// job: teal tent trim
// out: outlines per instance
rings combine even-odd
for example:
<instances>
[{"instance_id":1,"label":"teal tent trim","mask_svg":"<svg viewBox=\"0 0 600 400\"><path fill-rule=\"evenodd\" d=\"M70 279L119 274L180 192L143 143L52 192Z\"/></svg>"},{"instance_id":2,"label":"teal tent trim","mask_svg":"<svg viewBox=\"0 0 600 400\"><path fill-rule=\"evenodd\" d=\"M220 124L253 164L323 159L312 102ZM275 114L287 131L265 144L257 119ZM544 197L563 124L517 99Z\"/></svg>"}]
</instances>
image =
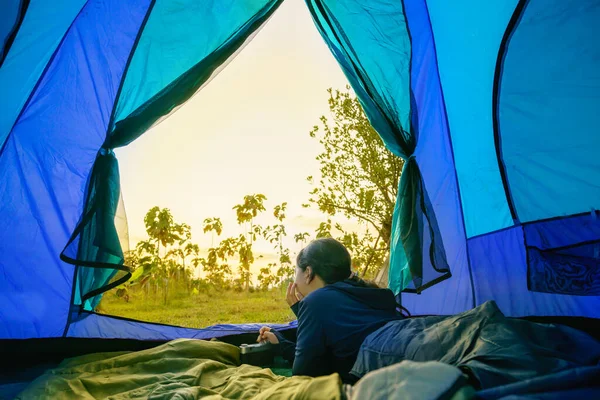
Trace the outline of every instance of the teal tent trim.
<instances>
[{"instance_id":1,"label":"teal tent trim","mask_svg":"<svg viewBox=\"0 0 600 400\"><path fill-rule=\"evenodd\" d=\"M120 189L118 163L114 153L110 150L102 149L98 154L91 174L87 196L86 209L83 217L60 256L62 260L76 266L73 294L79 293L79 298L74 299L75 304L80 305L80 310L94 310L101 298L99 295L125 282L131 278L131 271L129 267L122 265L124 258L119 236L114 223L119 202ZM111 283L110 281L119 270L127 273ZM77 251L76 257L69 256L73 251Z\"/></svg>"},{"instance_id":2,"label":"teal tent trim","mask_svg":"<svg viewBox=\"0 0 600 400\"><path fill-rule=\"evenodd\" d=\"M221 45L176 79L122 120L118 121L112 120L110 126L114 125L107 138L107 147L114 148L125 146L140 136L152 126L188 100L210 79L220 66L226 62L251 35L266 22L281 4L283 0L270 0L254 15L228 38Z\"/></svg>"},{"instance_id":3,"label":"teal tent trim","mask_svg":"<svg viewBox=\"0 0 600 400\"><path fill-rule=\"evenodd\" d=\"M354 89L369 120L391 152L406 160L400 181L390 241L391 247L389 286L396 294L402 291L419 293L429 287L451 277L435 214L423 183L423 179L414 153L417 146L418 134L415 121L418 116L413 104L410 75L411 55L411 40L402 2L368 1L357 0L343 4L325 0L306 0L314 22Z\"/></svg>"}]
</instances>

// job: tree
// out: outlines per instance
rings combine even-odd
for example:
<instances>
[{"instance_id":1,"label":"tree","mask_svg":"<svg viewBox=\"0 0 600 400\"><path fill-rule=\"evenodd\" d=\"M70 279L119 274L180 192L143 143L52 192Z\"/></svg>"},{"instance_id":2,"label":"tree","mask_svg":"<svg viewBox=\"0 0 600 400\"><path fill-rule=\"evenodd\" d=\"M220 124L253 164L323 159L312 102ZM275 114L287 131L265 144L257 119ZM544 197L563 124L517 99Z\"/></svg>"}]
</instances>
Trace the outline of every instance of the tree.
<instances>
[{"instance_id":1,"label":"tree","mask_svg":"<svg viewBox=\"0 0 600 400\"><path fill-rule=\"evenodd\" d=\"M157 243L159 256L160 256L160 245L162 245L163 249L177 241L181 240L185 233L184 228L185 224L176 224L170 211L168 208L161 209L157 206L156 206L149 210L144 219L146 230L149 237Z\"/></svg>"},{"instance_id":2,"label":"tree","mask_svg":"<svg viewBox=\"0 0 600 400\"><path fill-rule=\"evenodd\" d=\"M158 290L159 281L162 274L161 268L162 264L158 251L158 246L156 242L149 239L149 240L140 241L136 246L135 252L137 253L139 263L138 268L142 268L143 270L141 281L142 287L146 289L146 295L149 294L150 285L153 281L156 284L155 289L155 294Z\"/></svg>"},{"instance_id":3,"label":"tree","mask_svg":"<svg viewBox=\"0 0 600 400\"><path fill-rule=\"evenodd\" d=\"M310 236L311 235L307 232L302 232L295 234L294 237L295 242L299 244L303 247L305 246Z\"/></svg>"},{"instance_id":4,"label":"tree","mask_svg":"<svg viewBox=\"0 0 600 400\"><path fill-rule=\"evenodd\" d=\"M358 99L350 93L350 86L344 91L328 89L329 97L330 119L325 116L320 117L321 126L317 125L310 131L310 136L319 140L324 149L316 158L320 164L320 176L317 183L311 175L306 179L316 186L310 193L309 203L317 206L319 210L331 216L339 214L351 219L356 219L375 232L375 236L370 240L368 245L355 246L354 257L357 250L369 248L370 253L368 257L364 257L363 274L373 265L381 266L386 252L389 248L393 215L400 176L404 163L402 159L392 154L385 146L365 115ZM331 230L327 223L318 230L318 235L327 235Z\"/></svg>"},{"instance_id":5,"label":"tree","mask_svg":"<svg viewBox=\"0 0 600 400\"><path fill-rule=\"evenodd\" d=\"M181 280L182 275L185 281L187 277L186 270L187 272L186 259L191 256L197 256L200 250L198 245L192 243L191 227L184 223L180 224L175 224L175 228L180 235L177 246L170 249L165 256L165 259L170 260L175 260L176 264L175 277L178 282Z\"/></svg>"},{"instance_id":6,"label":"tree","mask_svg":"<svg viewBox=\"0 0 600 400\"><path fill-rule=\"evenodd\" d=\"M263 232L264 238L272 244L277 252L278 258L278 263L269 263L267 267L260 270L259 280L264 288L276 284L281 284L286 281L293 278L293 270L289 253L289 249L283 246L283 239L287 234L283 222L286 217L285 212L287 208L287 202L274 206L273 215L279 223L266 227ZM277 266L277 271L273 275L272 270Z\"/></svg>"},{"instance_id":7,"label":"tree","mask_svg":"<svg viewBox=\"0 0 600 400\"><path fill-rule=\"evenodd\" d=\"M191 227L184 223L176 223L168 208L161 209L156 206L149 210L144 219L146 229L149 239L138 243L136 249L138 256L146 260L144 275L156 283L156 293L161 280L163 285L164 304L167 304L169 284L171 281L180 282L182 274L189 291L189 283L190 273L187 268L185 260L189 257L198 257L199 247L192 243Z\"/></svg>"},{"instance_id":8,"label":"tree","mask_svg":"<svg viewBox=\"0 0 600 400\"><path fill-rule=\"evenodd\" d=\"M277 267L277 263L268 263L266 267L261 268L259 271L258 280L260 286L264 291L274 286L278 283L278 278L272 273L273 269Z\"/></svg>"},{"instance_id":9,"label":"tree","mask_svg":"<svg viewBox=\"0 0 600 400\"><path fill-rule=\"evenodd\" d=\"M223 226L221 221L220 218L215 217L211 218L208 218L204 220L203 233L212 232L211 241L211 246L214 246L214 235L220 236L222 232Z\"/></svg>"},{"instance_id":10,"label":"tree","mask_svg":"<svg viewBox=\"0 0 600 400\"><path fill-rule=\"evenodd\" d=\"M331 231L332 227L332 223L331 219L327 219L326 221L320 223L318 228L315 230L316 234L316 239L324 238L328 238L332 237Z\"/></svg>"},{"instance_id":11,"label":"tree","mask_svg":"<svg viewBox=\"0 0 600 400\"><path fill-rule=\"evenodd\" d=\"M240 265L239 269L241 281L245 283L245 290L249 290L251 276L250 267L254 260L252 249L253 244L256 239L256 236L261 234L261 226L254 226L254 219L260 212L265 211L264 203L266 196L262 194L254 194L252 195L245 195L243 203L232 207L236 211L238 224L240 225L249 223L250 226L245 235L241 235L237 242Z\"/></svg>"},{"instance_id":12,"label":"tree","mask_svg":"<svg viewBox=\"0 0 600 400\"><path fill-rule=\"evenodd\" d=\"M208 255L206 259L202 258L198 260L202 265L206 275L205 277L208 284L213 286L217 290L227 289L229 285L229 277L231 274L231 269L227 261L227 252L221 251L221 247L211 247L208 251Z\"/></svg>"}]
</instances>

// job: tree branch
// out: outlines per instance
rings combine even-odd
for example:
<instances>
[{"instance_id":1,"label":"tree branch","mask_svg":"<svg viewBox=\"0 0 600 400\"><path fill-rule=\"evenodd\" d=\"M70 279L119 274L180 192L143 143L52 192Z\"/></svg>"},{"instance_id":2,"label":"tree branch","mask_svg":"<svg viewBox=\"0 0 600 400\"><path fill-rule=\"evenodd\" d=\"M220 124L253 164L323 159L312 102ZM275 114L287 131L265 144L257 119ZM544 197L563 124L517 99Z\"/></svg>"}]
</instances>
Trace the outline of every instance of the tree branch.
<instances>
[{"instance_id":1,"label":"tree branch","mask_svg":"<svg viewBox=\"0 0 600 400\"><path fill-rule=\"evenodd\" d=\"M362 275L365 276L371 262L374 256L377 249L377 245L381 237L381 233L379 233L377 238L373 246L373 251L369 258L365 264Z\"/></svg>"},{"instance_id":2,"label":"tree branch","mask_svg":"<svg viewBox=\"0 0 600 400\"><path fill-rule=\"evenodd\" d=\"M381 234L381 227L382 223L377 223L375 222L371 219L362 214L366 212L364 211L358 210L351 207L344 206L333 203L329 203L328 205L338 209L345 210L351 213L354 213L355 216L368 222L372 224L373 226L377 231L377 232Z\"/></svg>"}]
</instances>

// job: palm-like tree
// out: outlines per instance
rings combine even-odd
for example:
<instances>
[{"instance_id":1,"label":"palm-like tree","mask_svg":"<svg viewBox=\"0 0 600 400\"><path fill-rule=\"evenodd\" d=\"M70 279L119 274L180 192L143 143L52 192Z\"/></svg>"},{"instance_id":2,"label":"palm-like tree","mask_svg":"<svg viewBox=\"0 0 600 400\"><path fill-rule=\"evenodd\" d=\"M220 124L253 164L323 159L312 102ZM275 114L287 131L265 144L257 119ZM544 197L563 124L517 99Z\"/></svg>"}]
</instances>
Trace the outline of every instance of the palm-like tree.
<instances>
[{"instance_id":1,"label":"palm-like tree","mask_svg":"<svg viewBox=\"0 0 600 400\"><path fill-rule=\"evenodd\" d=\"M262 194L255 194L251 195L245 195L243 203L232 207L236 211L238 224L243 224L250 223L250 229L246 231L246 236L245 240L241 240L243 235L238 242L238 251L240 258L240 269L242 281L244 282L246 291L249 291L250 273L250 266L254 260L252 251L252 247L257 235L261 233L260 227L254 227L254 219L260 212L265 211L264 203L266 196Z\"/></svg>"}]
</instances>

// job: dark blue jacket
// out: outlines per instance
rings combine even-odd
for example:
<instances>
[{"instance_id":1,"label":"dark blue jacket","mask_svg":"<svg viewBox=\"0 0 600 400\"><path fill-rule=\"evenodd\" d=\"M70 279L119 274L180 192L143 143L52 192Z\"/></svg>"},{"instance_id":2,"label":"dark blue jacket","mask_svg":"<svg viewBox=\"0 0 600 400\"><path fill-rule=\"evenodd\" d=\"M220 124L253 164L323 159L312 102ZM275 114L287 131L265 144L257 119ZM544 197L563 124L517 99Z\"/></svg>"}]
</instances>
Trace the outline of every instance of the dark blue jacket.
<instances>
[{"instance_id":1,"label":"dark blue jacket","mask_svg":"<svg viewBox=\"0 0 600 400\"><path fill-rule=\"evenodd\" d=\"M349 373L357 357L360 346L366 337L390 321L403 318L396 308L397 306L392 291L388 289L372 288L362 286L354 281L347 280L328 285L313 292L301 301L293 305L292 309L298 318L297 343L289 342L279 332L275 332L281 344L276 348L280 355L293 363L293 375L320 376L338 372L344 382L354 382L355 378Z\"/></svg>"}]
</instances>

